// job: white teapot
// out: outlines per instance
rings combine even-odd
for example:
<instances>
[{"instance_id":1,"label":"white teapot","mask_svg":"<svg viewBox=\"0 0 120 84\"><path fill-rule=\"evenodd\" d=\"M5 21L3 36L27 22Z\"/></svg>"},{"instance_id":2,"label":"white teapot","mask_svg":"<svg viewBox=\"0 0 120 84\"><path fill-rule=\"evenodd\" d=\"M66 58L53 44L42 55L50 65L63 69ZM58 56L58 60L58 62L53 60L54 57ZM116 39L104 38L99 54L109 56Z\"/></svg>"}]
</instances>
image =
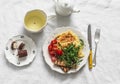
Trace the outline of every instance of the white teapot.
<instances>
[{"instance_id":1,"label":"white teapot","mask_svg":"<svg viewBox=\"0 0 120 84\"><path fill-rule=\"evenodd\" d=\"M73 8L73 4L69 2L71 1L69 0L54 0L55 2L55 7L56 13L57 13L62 16L67 16L73 13L77 13L81 11L79 10L75 11Z\"/></svg>"}]
</instances>

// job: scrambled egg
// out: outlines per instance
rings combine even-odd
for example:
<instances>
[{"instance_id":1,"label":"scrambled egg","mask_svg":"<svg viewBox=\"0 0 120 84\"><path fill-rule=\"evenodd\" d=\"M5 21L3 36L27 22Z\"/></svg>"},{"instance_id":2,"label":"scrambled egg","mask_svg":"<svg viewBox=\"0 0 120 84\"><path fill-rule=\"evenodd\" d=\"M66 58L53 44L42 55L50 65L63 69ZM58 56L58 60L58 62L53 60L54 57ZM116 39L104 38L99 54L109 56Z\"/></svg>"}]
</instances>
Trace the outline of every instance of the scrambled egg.
<instances>
[{"instance_id":1,"label":"scrambled egg","mask_svg":"<svg viewBox=\"0 0 120 84\"><path fill-rule=\"evenodd\" d=\"M67 31L57 35L56 37L57 41L60 45L62 48L66 47L70 44L72 43L76 46L74 47L78 47L78 44L79 46L81 42L80 42L79 38L73 31L69 30ZM78 53L78 56L81 57L85 56L84 55L82 51L83 49L81 47Z\"/></svg>"}]
</instances>

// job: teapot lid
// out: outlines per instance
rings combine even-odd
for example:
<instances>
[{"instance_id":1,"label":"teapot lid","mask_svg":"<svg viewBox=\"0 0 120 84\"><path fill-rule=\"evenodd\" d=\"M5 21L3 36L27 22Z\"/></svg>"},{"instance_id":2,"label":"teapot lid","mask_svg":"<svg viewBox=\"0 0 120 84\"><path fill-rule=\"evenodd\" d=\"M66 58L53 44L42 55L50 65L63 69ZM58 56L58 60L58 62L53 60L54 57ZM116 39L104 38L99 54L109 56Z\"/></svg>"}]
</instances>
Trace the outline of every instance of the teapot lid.
<instances>
[{"instance_id":1,"label":"teapot lid","mask_svg":"<svg viewBox=\"0 0 120 84\"><path fill-rule=\"evenodd\" d=\"M73 10L73 6L72 3L68 2L60 1L58 2L60 7L67 10Z\"/></svg>"}]
</instances>

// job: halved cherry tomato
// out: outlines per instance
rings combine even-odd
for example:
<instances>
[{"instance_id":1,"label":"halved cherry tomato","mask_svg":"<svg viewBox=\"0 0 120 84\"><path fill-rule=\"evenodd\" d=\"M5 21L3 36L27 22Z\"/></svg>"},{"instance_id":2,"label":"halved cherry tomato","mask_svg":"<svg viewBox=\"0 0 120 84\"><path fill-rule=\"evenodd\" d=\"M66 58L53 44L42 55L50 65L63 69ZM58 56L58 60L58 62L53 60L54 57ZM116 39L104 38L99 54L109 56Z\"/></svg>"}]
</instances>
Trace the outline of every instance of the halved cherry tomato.
<instances>
[{"instance_id":1,"label":"halved cherry tomato","mask_svg":"<svg viewBox=\"0 0 120 84\"><path fill-rule=\"evenodd\" d=\"M63 53L63 51L59 49L57 50L56 51L57 55L61 56Z\"/></svg>"},{"instance_id":2,"label":"halved cherry tomato","mask_svg":"<svg viewBox=\"0 0 120 84\"><path fill-rule=\"evenodd\" d=\"M51 41L51 44L56 44L57 42L57 40L55 39Z\"/></svg>"},{"instance_id":3,"label":"halved cherry tomato","mask_svg":"<svg viewBox=\"0 0 120 84\"><path fill-rule=\"evenodd\" d=\"M52 45L49 45L48 48L49 51L52 51Z\"/></svg>"},{"instance_id":4,"label":"halved cherry tomato","mask_svg":"<svg viewBox=\"0 0 120 84\"><path fill-rule=\"evenodd\" d=\"M58 59L55 57L51 57L51 61L54 62Z\"/></svg>"},{"instance_id":5,"label":"halved cherry tomato","mask_svg":"<svg viewBox=\"0 0 120 84\"><path fill-rule=\"evenodd\" d=\"M57 60L57 56L61 56L63 53L63 51L57 47L57 40L55 38L54 41L53 39L48 47L48 49L51 59L51 61L54 62Z\"/></svg>"},{"instance_id":6,"label":"halved cherry tomato","mask_svg":"<svg viewBox=\"0 0 120 84\"><path fill-rule=\"evenodd\" d=\"M59 48L55 45L53 45L52 50L55 51Z\"/></svg>"},{"instance_id":7,"label":"halved cherry tomato","mask_svg":"<svg viewBox=\"0 0 120 84\"><path fill-rule=\"evenodd\" d=\"M56 52L54 51L49 51L50 56L52 57L56 56Z\"/></svg>"}]
</instances>

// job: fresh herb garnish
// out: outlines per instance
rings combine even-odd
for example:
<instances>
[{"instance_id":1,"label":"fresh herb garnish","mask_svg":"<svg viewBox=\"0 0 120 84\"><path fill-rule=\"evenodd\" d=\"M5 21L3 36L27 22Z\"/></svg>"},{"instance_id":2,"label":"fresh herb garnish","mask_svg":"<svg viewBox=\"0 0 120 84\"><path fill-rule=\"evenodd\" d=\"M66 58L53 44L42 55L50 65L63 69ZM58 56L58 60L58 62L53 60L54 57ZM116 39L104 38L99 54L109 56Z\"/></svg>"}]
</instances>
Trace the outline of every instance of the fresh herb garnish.
<instances>
[{"instance_id":1,"label":"fresh herb garnish","mask_svg":"<svg viewBox=\"0 0 120 84\"><path fill-rule=\"evenodd\" d=\"M66 66L72 68L73 66L77 66L81 61L79 57L78 58L78 54L80 47L81 46L75 47L75 45L74 44L70 44L70 45L62 49L63 50L63 54L61 57L60 55L58 59L61 59L59 60L64 61Z\"/></svg>"},{"instance_id":2,"label":"fresh herb garnish","mask_svg":"<svg viewBox=\"0 0 120 84\"><path fill-rule=\"evenodd\" d=\"M81 38L80 41L81 46L84 46L84 42Z\"/></svg>"}]
</instances>

